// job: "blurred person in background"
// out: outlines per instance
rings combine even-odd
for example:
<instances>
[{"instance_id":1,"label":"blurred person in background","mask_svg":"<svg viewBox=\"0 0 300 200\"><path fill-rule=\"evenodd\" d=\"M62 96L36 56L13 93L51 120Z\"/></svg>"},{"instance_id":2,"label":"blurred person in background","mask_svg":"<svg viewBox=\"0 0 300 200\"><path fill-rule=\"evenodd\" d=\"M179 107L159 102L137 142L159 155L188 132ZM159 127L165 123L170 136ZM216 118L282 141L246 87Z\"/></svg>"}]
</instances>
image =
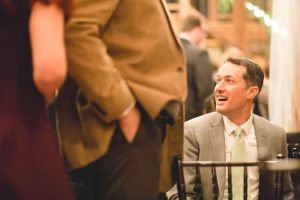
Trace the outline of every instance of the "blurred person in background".
<instances>
[{"instance_id":1,"label":"blurred person in background","mask_svg":"<svg viewBox=\"0 0 300 200\"><path fill-rule=\"evenodd\" d=\"M188 91L188 95L185 104L185 121L198 116L202 114L203 107L204 101L207 96L213 92L213 82L212 78L213 68L207 51L199 47L200 42L204 39L205 33L203 28L199 17L190 15L184 19L180 34L180 40L184 48L186 59L187 71Z\"/></svg>"},{"instance_id":2,"label":"blurred person in background","mask_svg":"<svg viewBox=\"0 0 300 200\"><path fill-rule=\"evenodd\" d=\"M231 57L240 57L245 56L245 53L238 47L233 45L229 45L225 50L221 56L220 61L220 66L224 64L230 56Z\"/></svg>"},{"instance_id":3,"label":"blurred person in background","mask_svg":"<svg viewBox=\"0 0 300 200\"><path fill-rule=\"evenodd\" d=\"M263 86L260 93L259 94L256 100L255 99L254 111L253 111L254 113L267 119L269 119L269 110L268 99L269 93L269 66L267 65L264 69L264 73L265 77Z\"/></svg>"},{"instance_id":4,"label":"blurred person in background","mask_svg":"<svg viewBox=\"0 0 300 200\"><path fill-rule=\"evenodd\" d=\"M59 154L59 150L55 140L55 134L46 114L46 105L53 100L55 91L63 84L67 69L63 37L64 15L63 10L68 8L68 1L26 0L22 1L12 0L0 0L0 55L1 59L0 88L1 95L0 102L0 199L11 200L71 200L72 196L64 169L63 162Z\"/></svg>"}]
</instances>

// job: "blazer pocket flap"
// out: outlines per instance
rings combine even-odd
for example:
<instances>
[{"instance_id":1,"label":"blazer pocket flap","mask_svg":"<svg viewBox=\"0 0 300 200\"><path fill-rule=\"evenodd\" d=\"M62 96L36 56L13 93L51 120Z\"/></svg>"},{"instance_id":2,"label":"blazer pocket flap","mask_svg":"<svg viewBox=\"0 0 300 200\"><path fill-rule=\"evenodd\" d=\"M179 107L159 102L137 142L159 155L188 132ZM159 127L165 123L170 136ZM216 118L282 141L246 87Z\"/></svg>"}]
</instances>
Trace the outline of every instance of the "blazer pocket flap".
<instances>
[{"instance_id":1,"label":"blazer pocket flap","mask_svg":"<svg viewBox=\"0 0 300 200\"><path fill-rule=\"evenodd\" d=\"M104 148L106 149L111 138L113 130L112 125L113 124L107 124L96 115L90 103L85 100L83 94L81 90L79 90L76 97L76 105L82 130L84 141L87 148ZM101 147L99 146L102 145Z\"/></svg>"}]
</instances>

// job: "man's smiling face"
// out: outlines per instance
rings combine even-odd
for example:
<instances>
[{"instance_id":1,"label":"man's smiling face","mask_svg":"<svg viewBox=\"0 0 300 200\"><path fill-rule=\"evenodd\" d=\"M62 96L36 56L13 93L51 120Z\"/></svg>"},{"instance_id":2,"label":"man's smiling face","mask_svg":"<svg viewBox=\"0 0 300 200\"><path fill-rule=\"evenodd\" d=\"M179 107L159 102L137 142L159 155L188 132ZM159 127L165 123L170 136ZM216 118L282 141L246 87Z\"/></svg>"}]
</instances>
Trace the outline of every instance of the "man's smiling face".
<instances>
[{"instance_id":1,"label":"man's smiling face","mask_svg":"<svg viewBox=\"0 0 300 200\"><path fill-rule=\"evenodd\" d=\"M243 76L246 72L246 68L243 66L236 65L227 61L219 70L217 76L217 83L214 91L216 103L216 111L224 115L229 117L233 115L234 116L241 114L249 109L249 104L251 108L253 98L252 100L249 95L249 91L251 87L247 87L246 81L244 80Z\"/></svg>"}]
</instances>

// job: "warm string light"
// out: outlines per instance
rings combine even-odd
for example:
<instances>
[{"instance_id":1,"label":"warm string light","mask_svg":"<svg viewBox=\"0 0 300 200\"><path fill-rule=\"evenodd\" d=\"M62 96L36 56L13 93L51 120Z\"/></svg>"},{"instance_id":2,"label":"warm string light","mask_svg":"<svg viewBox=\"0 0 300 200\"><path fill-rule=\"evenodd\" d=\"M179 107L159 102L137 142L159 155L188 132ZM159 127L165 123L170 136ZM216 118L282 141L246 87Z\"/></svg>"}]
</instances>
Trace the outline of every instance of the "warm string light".
<instances>
[{"instance_id":1,"label":"warm string light","mask_svg":"<svg viewBox=\"0 0 300 200\"><path fill-rule=\"evenodd\" d=\"M252 12L255 17L262 19L264 23L267 27L271 27L272 31L277 34L280 34L284 39L288 38L288 32L285 27L279 25L279 23L275 20L273 19L261 9L257 6L253 4L250 2L246 2L245 5L246 9Z\"/></svg>"}]
</instances>

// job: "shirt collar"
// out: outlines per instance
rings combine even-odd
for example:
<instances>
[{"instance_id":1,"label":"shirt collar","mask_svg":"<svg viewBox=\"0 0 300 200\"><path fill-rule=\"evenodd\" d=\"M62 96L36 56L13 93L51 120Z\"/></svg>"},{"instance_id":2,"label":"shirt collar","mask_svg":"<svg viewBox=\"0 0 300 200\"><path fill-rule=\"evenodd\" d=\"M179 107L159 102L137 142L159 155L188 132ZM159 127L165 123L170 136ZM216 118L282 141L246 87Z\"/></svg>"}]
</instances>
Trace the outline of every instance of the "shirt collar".
<instances>
[{"instance_id":1,"label":"shirt collar","mask_svg":"<svg viewBox=\"0 0 300 200\"><path fill-rule=\"evenodd\" d=\"M238 126L235 124L225 116L223 114L223 118L225 129L226 134L230 135ZM244 130L246 135L248 135L249 134L251 130L251 126L253 125L253 115L252 112L248 120L243 124L241 126Z\"/></svg>"},{"instance_id":2,"label":"shirt collar","mask_svg":"<svg viewBox=\"0 0 300 200\"><path fill-rule=\"evenodd\" d=\"M191 36L186 33L180 33L179 36L181 39L184 39L190 42L191 44L192 42Z\"/></svg>"}]
</instances>

